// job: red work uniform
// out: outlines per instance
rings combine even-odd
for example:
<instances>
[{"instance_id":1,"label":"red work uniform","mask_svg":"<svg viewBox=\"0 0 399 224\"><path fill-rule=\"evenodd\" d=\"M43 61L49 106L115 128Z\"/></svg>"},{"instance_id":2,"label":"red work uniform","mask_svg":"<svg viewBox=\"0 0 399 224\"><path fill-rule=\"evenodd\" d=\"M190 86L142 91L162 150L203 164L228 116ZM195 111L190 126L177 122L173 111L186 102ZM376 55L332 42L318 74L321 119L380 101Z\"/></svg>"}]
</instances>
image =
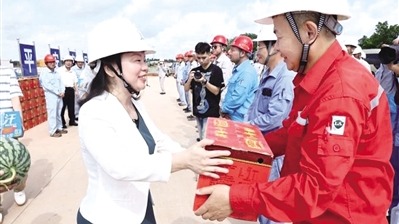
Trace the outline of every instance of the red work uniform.
<instances>
[{"instance_id":1,"label":"red work uniform","mask_svg":"<svg viewBox=\"0 0 399 224\"><path fill-rule=\"evenodd\" d=\"M341 46L336 40L327 51L305 75L299 73L293 81L295 86L293 107L288 118L283 123L283 127L264 136L276 155L286 154L280 178L273 182L248 185L232 185L230 191L230 201L234 214L249 213L256 213L277 221L291 221L295 223L333 224L350 223L362 224L371 223L375 224L388 223L385 216L392 197L393 169L389 162L392 151L392 136L387 98L382 88L374 78L363 66L342 50Z\"/></svg>"}]
</instances>

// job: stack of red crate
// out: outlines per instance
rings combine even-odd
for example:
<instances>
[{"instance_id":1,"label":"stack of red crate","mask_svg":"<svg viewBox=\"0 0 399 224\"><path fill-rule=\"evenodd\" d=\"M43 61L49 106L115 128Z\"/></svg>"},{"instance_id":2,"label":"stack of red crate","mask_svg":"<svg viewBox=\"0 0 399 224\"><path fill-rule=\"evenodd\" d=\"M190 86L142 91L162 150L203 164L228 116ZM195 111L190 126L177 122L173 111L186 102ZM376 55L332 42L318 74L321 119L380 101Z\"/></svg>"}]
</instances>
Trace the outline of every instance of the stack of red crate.
<instances>
[{"instance_id":1,"label":"stack of red crate","mask_svg":"<svg viewBox=\"0 0 399 224\"><path fill-rule=\"evenodd\" d=\"M47 115L45 98L43 89L40 87L39 78L30 78L28 79L20 79L19 84L23 94L23 96L20 100L23 113L24 124L25 130L32 128L41 123L45 122L47 119Z\"/></svg>"}]
</instances>

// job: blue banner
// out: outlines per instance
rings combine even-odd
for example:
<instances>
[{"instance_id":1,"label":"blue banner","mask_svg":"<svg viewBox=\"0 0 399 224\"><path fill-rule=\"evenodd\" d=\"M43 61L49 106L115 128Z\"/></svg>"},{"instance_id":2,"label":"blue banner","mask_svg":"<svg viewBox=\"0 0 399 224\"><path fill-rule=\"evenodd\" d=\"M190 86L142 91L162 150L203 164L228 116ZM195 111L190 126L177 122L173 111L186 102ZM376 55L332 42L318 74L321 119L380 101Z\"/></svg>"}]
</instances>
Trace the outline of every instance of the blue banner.
<instances>
[{"instance_id":1,"label":"blue banner","mask_svg":"<svg viewBox=\"0 0 399 224\"><path fill-rule=\"evenodd\" d=\"M76 56L76 52L72 51L69 51L69 55L73 57L75 60Z\"/></svg>"},{"instance_id":2,"label":"blue banner","mask_svg":"<svg viewBox=\"0 0 399 224\"><path fill-rule=\"evenodd\" d=\"M60 50L58 49L50 48L50 54L55 57L56 61L56 65L59 67L63 66L62 65L60 58Z\"/></svg>"},{"instance_id":3,"label":"blue banner","mask_svg":"<svg viewBox=\"0 0 399 224\"><path fill-rule=\"evenodd\" d=\"M33 45L19 44L21 59L22 72L23 76L36 76L38 75L37 70L36 59L35 46Z\"/></svg>"},{"instance_id":4,"label":"blue banner","mask_svg":"<svg viewBox=\"0 0 399 224\"><path fill-rule=\"evenodd\" d=\"M86 64L88 63L88 54L87 53L83 53L83 58Z\"/></svg>"}]
</instances>

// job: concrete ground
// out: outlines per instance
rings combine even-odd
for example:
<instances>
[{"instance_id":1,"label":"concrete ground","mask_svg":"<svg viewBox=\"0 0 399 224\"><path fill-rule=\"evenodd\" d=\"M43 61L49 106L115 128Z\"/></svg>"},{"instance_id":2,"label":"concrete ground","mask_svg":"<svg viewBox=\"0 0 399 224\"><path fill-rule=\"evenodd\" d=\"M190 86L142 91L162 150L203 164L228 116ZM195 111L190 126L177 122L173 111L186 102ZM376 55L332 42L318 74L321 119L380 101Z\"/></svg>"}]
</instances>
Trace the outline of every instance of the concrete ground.
<instances>
[{"instance_id":1,"label":"concrete ground","mask_svg":"<svg viewBox=\"0 0 399 224\"><path fill-rule=\"evenodd\" d=\"M80 153L77 127L68 127L69 133L64 135L60 138L50 138L47 131L47 123L43 123L27 131L21 140L30 151L32 161L26 188L27 202L24 206L19 207L14 203L12 192L3 193L4 224L69 224L76 223L76 213L81 199L85 193L87 181L86 171ZM153 183L151 187L155 206L156 219L159 224L209 224L213 223L234 224L253 224L256 222L249 222L232 219L227 219L222 222L216 222L205 221L194 215L192 209L196 186L195 175L190 171L181 171L171 175L169 183ZM160 95L158 77L149 77L149 84L144 93L142 99L146 105L148 111L159 128L184 146L188 146L193 143L197 137L195 126L195 121L187 121L186 117L188 114L183 112L176 102L177 94L175 80L171 77L165 79L166 95Z\"/></svg>"}]
</instances>

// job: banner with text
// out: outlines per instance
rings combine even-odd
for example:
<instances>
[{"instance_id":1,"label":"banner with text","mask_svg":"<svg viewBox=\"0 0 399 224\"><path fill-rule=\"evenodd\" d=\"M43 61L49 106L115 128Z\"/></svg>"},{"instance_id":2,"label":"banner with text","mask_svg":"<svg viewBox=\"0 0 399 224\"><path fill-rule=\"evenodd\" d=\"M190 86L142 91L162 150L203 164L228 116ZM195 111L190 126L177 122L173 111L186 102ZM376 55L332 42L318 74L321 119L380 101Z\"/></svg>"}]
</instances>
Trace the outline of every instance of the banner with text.
<instances>
[{"instance_id":1,"label":"banner with text","mask_svg":"<svg viewBox=\"0 0 399 224\"><path fill-rule=\"evenodd\" d=\"M35 45L19 44L20 52L21 60L20 58L21 63L23 76L36 76L38 75L37 71L36 58Z\"/></svg>"},{"instance_id":2,"label":"banner with text","mask_svg":"<svg viewBox=\"0 0 399 224\"><path fill-rule=\"evenodd\" d=\"M87 53L83 53L83 58L86 64L88 63L88 54Z\"/></svg>"},{"instance_id":3,"label":"banner with text","mask_svg":"<svg viewBox=\"0 0 399 224\"><path fill-rule=\"evenodd\" d=\"M62 65L60 58L60 49L50 48L50 54L53 55L53 56L56 60L56 65L59 67L63 66Z\"/></svg>"},{"instance_id":4,"label":"banner with text","mask_svg":"<svg viewBox=\"0 0 399 224\"><path fill-rule=\"evenodd\" d=\"M76 56L76 52L74 51L69 51L69 55L73 57L75 60Z\"/></svg>"}]
</instances>

